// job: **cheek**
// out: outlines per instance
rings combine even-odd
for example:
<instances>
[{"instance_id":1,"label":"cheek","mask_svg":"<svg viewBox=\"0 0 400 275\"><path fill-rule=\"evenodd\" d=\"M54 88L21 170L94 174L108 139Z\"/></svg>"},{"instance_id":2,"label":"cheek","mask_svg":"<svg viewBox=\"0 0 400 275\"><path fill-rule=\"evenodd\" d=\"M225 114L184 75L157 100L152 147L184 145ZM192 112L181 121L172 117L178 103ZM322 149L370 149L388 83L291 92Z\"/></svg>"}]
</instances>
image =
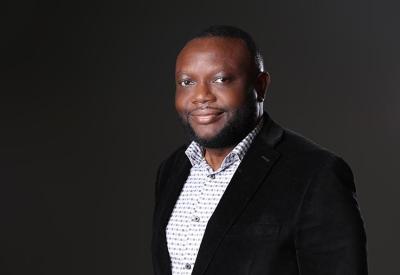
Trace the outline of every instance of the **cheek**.
<instances>
[{"instance_id":1,"label":"cheek","mask_svg":"<svg viewBox=\"0 0 400 275\"><path fill-rule=\"evenodd\" d=\"M249 91L237 90L229 90L231 91L226 91L219 93L218 100L221 105L228 109L232 109L233 110L239 108L246 103L246 92L250 92Z\"/></svg>"},{"instance_id":2,"label":"cheek","mask_svg":"<svg viewBox=\"0 0 400 275\"><path fill-rule=\"evenodd\" d=\"M186 106L187 99L185 95L180 92L177 91L175 94L175 107L176 111L180 114L184 113L187 107Z\"/></svg>"}]
</instances>

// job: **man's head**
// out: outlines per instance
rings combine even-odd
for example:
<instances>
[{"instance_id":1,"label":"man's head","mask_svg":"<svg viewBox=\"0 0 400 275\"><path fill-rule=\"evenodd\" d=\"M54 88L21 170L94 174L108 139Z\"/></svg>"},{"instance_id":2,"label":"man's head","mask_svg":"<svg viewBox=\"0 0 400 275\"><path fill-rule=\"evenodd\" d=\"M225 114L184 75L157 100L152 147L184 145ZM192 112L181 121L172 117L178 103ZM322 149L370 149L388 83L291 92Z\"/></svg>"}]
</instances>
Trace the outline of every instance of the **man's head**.
<instances>
[{"instance_id":1,"label":"man's head","mask_svg":"<svg viewBox=\"0 0 400 275\"><path fill-rule=\"evenodd\" d=\"M177 57L175 74L176 86L175 106L180 117L191 138L195 140L205 147L212 148L227 148L235 145L249 133L263 114L263 101L266 90L269 84L269 75L263 71L263 62L252 38L246 33L238 28L227 26L213 26L200 33L186 44Z\"/></svg>"}]
</instances>

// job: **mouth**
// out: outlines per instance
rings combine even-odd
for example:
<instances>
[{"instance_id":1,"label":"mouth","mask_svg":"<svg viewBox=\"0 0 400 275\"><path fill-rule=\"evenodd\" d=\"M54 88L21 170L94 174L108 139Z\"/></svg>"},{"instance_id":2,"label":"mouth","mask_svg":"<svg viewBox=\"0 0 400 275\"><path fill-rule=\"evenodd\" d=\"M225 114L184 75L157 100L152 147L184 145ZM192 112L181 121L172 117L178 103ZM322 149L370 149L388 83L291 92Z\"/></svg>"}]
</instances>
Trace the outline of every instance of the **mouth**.
<instances>
[{"instance_id":1,"label":"mouth","mask_svg":"<svg viewBox=\"0 0 400 275\"><path fill-rule=\"evenodd\" d=\"M205 125L213 123L220 119L220 118L224 112L224 111L214 109L207 109L203 110L197 110L190 113L189 114L189 119L193 121L198 124Z\"/></svg>"}]
</instances>

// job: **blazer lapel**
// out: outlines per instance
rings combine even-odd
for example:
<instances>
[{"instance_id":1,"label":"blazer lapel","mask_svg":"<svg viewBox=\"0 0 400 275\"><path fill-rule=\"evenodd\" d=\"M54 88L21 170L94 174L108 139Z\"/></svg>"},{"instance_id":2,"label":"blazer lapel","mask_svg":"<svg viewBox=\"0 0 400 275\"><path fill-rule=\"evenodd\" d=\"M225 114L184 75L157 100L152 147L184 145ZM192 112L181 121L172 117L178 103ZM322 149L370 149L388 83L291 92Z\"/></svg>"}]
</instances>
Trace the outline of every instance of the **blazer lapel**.
<instances>
[{"instance_id":1,"label":"blazer lapel","mask_svg":"<svg viewBox=\"0 0 400 275\"><path fill-rule=\"evenodd\" d=\"M263 181L278 158L280 154L276 151L273 148L282 136L283 130L265 115L265 124L239 166L208 223L197 257L192 275L200 275L204 274L214 254L225 234L242 212Z\"/></svg>"},{"instance_id":2,"label":"blazer lapel","mask_svg":"<svg viewBox=\"0 0 400 275\"><path fill-rule=\"evenodd\" d=\"M160 250L158 251L159 255L156 260L160 263L157 265L161 268L160 273L161 275L171 274L170 258L167 246L166 234L165 230L174 207L177 200L185 182L189 174L191 166L190 162L183 153L183 155L180 158L171 169L176 172L167 177L166 182L168 193L166 196L162 196L164 199L160 203L159 207L161 214L158 219L159 224L155 227L159 230L156 235L158 246Z\"/></svg>"}]
</instances>

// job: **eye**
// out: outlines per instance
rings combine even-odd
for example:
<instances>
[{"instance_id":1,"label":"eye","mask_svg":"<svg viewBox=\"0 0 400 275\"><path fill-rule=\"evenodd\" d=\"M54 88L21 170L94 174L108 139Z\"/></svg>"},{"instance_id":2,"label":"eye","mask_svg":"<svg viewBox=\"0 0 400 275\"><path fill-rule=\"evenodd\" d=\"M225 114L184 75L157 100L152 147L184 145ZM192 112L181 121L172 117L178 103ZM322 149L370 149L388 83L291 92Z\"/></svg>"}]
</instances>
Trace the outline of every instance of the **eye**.
<instances>
[{"instance_id":1,"label":"eye","mask_svg":"<svg viewBox=\"0 0 400 275\"><path fill-rule=\"evenodd\" d=\"M216 78L215 78L213 82L215 83L219 83L221 84L227 82L228 79L225 77L221 76Z\"/></svg>"},{"instance_id":2,"label":"eye","mask_svg":"<svg viewBox=\"0 0 400 275\"><path fill-rule=\"evenodd\" d=\"M188 85L193 85L194 83L195 82L188 79L182 79L184 80L179 80L178 83L180 86L185 87L190 86Z\"/></svg>"}]
</instances>

